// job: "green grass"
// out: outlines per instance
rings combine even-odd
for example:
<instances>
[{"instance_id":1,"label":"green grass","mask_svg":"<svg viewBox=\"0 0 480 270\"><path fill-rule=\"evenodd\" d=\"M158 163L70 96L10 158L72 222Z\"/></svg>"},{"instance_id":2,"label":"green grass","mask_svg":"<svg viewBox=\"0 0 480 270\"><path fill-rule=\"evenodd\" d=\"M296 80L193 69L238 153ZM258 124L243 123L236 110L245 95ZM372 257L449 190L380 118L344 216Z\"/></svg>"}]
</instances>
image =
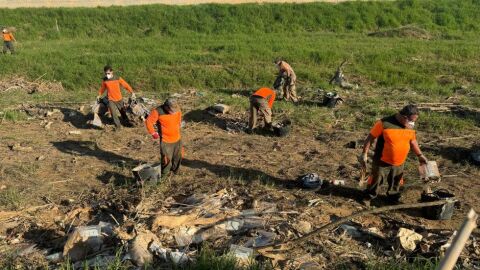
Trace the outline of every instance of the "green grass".
<instances>
[{"instance_id":1,"label":"green grass","mask_svg":"<svg viewBox=\"0 0 480 270\"><path fill-rule=\"evenodd\" d=\"M137 90L143 95L164 98L169 94L193 87L205 94L195 106L204 107L219 101L234 105L234 110L245 110L249 106L246 98L231 98L232 93L249 93L260 86L272 86L276 70L271 60L279 56L289 61L297 73L299 94L309 101L315 98L310 90L319 88L337 91L347 99L346 106L336 112L310 104L295 106L278 101L274 109L276 115L289 115L299 126L359 130L370 127L374 120L392 112L389 102L443 102L446 98L456 95L455 88L465 85L469 95L457 95L461 104L476 106L480 103L480 71L478 67L480 20L480 2L471 0L459 1L450 0L432 1L405 0L382 2L348 2L334 5L325 3L295 4L166 6L158 5L132 7L31 9L0 10L5 25L17 26L18 55L0 57L0 71L4 76L23 75L31 79L60 80L67 91L61 94L41 93L30 95L17 90L1 94L0 110L25 102L66 101L88 101L95 97L101 81L103 65L109 64ZM423 126L430 131L448 132L480 125L474 119L466 117L457 122L458 115L442 114L428 114L419 121L429 121ZM394 28L405 25L413 25L430 33L433 40L395 37L368 37L369 32ZM346 91L328 85L328 80L343 59L348 59L349 63L345 68L346 77L361 86L358 90ZM7 111L5 120L20 121L23 116ZM55 31L55 19L59 23L60 32Z\"/></svg>"},{"instance_id":2,"label":"green grass","mask_svg":"<svg viewBox=\"0 0 480 270\"><path fill-rule=\"evenodd\" d=\"M0 208L15 210L20 209L24 202L24 195L22 195L20 191L14 187L9 187L4 190L0 191Z\"/></svg>"}]
</instances>

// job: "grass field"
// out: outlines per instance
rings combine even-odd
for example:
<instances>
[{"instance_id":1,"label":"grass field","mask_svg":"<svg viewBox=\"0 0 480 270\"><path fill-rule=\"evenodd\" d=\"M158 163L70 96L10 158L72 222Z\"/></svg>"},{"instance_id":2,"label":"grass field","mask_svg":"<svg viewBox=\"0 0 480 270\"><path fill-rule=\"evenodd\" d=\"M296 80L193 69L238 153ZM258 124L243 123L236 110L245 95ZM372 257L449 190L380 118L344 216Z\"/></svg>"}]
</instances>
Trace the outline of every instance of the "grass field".
<instances>
[{"instance_id":1,"label":"grass field","mask_svg":"<svg viewBox=\"0 0 480 270\"><path fill-rule=\"evenodd\" d=\"M301 96L309 97L308 89L333 90L327 83L338 64L346 58L350 63L346 68L346 75L362 86L355 101L361 111L376 116L386 111L380 107L367 105L384 103L383 93L396 93L389 96L388 101L436 102L452 96L456 87L467 86L470 95L461 99L462 104L480 106L478 87L480 76L476 55L480 55L478 34L480 30L479 15L475 11L480 5L477 1L400 1L396 2L350 2L333 5L324 3L244 5L155 6L64 9L30 9L0 10L0 14L5 20L1 23L17 27L18 55L0 57L0 71L5 77L13 74L62 82L68 92L60 96L44 95L30 96L10 95L0 100L0 106L32 99L36 101L69 100L85 101L94 97L100 84L103 65L110 64L137 89L147 95L163 95L192 87L215 94L219 100L236 91L250 91L257 87L272 85L276 70L271 61L276 57L282 57L292 64L299 78L298 88ZM428 32L432 39L420 39L413 37L368 37L368 32L391 29L404 25L413 25ZM473 123L471 118L441 128L448 132ZM299 119L301 123L316 125L321 117L314 113L315 119ZM312 115L312 107L301 106L295 113ZM432 115L431 120L445 122L444 116ZM287 104L278 109L292 110ZM56 20L60 28L56 32Z\"/></svg>"},{"instance_id":2,"label":"grass field","mask_svg":"<svg viewBox=\"0 0 480 270\"><path fill-rule=\"evenodd\" d=\"M202 109L217 101L232 105L235 111L247 111L248 98L235 98L232 94L247 95L256 88L272 85L276 74L273 58L282 57L292 65L298 76L298 91L305 101L297 105L283 102L275 103L274 115L289 115L299 127L320 132L335 129L366 132L376 119L394 112L393 102L443 102L448 99L470 107L480 107L480 37L480 2L475 0L453 0L425 1L407 0L393 2L362 2L293 4L168 6L157 5L137 7L28 9L0 10L1 24L16 27L17 54L0 56L0 73L3 79L13 76L61 82L67 91L59 93L38 93L31 95L16 91L0 93L0 108L4 120L23 122L27 117L13 108L22 103L32 103L66 101L92 101L96 97L102 76L103 66L109 64L138 91L145 96L161 98L193 88L203 97L196 106ZM453 136L479 131L480 121L476 115L430 112L422 113L418 126L419 132ZM351 82L361 85L358 90L343 90L327 84L339 64L346 59L348 64L343 71ZM212 261L218 265L217 269L231 269L235 263L227 254L220 257L210 251L201 254L197 269L210 269ZM347 103L336 111L317 105L319 89L338 91ZM371 263L369 269L434 269L435 261L419 261L413 264L387 263ZM0 205L14 209L23 204L21 190L10 189L0 195ZM403 26L410 26L419 32L400 36L394 31ZM386 37L374 37L367 34L386 30ZM35 171L33 167L19 167L17 171ZM251 269L262 268L254 264Z\"/></svg>"}]
</instances>

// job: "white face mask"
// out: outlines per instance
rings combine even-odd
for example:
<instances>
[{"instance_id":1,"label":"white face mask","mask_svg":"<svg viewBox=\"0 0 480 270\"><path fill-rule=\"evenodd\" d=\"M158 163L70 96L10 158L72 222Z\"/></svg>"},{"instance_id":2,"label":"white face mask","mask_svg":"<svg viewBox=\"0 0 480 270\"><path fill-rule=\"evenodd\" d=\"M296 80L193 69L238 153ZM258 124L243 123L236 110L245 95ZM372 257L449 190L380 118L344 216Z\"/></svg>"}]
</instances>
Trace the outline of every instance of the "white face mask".
<instances>
[{"instance_id":1,"label":"white face mask","mask_svg":"<svg viewBox=\"0 0 480 270\"><path fill-rule=\"evenodd\" d=\"M113 78L113 74L106 74L107 79L112 79Z\"/></svg>"},{"instance_id":2,"label":"white face mask","mask_svg":"<svg viewBox=\"0 0 480 270\"><path fill-rule=\"evenodd\" d=\"M409 128L414 128L415 124L415 122L413 121L409 121L408 120L407 125L411 127Z\"/></svg>"}]
</instances>

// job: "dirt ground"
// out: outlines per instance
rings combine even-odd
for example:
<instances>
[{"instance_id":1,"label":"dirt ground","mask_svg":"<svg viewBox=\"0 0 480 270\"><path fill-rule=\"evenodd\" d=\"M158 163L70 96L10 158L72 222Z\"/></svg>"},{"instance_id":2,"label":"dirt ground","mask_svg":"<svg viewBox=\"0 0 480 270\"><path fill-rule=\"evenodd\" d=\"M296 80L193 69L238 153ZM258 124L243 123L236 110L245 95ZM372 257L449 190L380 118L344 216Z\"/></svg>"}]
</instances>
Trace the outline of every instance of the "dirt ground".
<instances>
[{"instance_id":1,"label":"dirt ground","mask_svg":"<svg viewBox=\"0 0 480 270\"><path fill-rule=\"evenodd\" d=\"M159 162L159 144L151 139L142 125L115 132L110 124L103 130L94 129L85 123L89 120L88 106L44 106L41 114L23 122L2 121L0 128L0 174L2 190L8 203L0 212L0 252L7 252L34 242L39 250L61 251L68 232L72 227L89 224L97 224L100 220L114 224L136 221L132 213L141 208L143 212L155 213L165 208L170 197L176 200L195 194L212 194L225 188L243 201L239 209L248 209L254 200L275 203L279 210L297 212L297 214L280 216L290 225L304 220L316 228L365 208L360 202L361 192L358 187L359 168L355 159L361 150L345 147L349 142L362 140L368 131L350 132L338 130L316 131L294 126L293 131L286 137L282 138L260 135L249 135L243 132L228 131L224 128L239 120L246 121L247 112L235 112L222 116L213 116L191 105L198 97L186 96L179 99L183 106L185 124L182 133L185 150L184 162L178 175L172 176L158 188L140 190L135 184L130 170L138 164ZM376 227L386 235L392 235L393 228L406 227L423 233L438 232L446 239L458 228L470 207L476 208L480 200L480 169L468 161L469 148L479 136L449 141L419 132L422 147L428 158L438 161L443 180L435 186L446 188L456 194L460 203L451 220L437 221L423 218L419 209L366 216L354 219L352 224L360 228ZM396 254L406 254L389 242L353 239L331 231L295 247L282 267L295 268L289 262L308 254L324 267L329 268L336 264L344 262L351 266L362 265L372 256L388 258ZM403 203L418 202L422 188L416 168L418 162L411 156L407 162L406 190ZM295 179L300 175L316 171L323 180L344 179L345 186L325 186L318 190L301 189ZM463 257L478 261L480 254L464 253ZM285 236L284 240L301 236L295 229L289 229L294 233ZM49 116L43 116L44 111L53 111L59 110ZM477 230L474 234L478 246L479 234ZM313 200L317 200L317 205L308 205ZM148 225L148 216L142 219ZM379 201L377 207L385 203Z\"/></svg>"}]
</instances>

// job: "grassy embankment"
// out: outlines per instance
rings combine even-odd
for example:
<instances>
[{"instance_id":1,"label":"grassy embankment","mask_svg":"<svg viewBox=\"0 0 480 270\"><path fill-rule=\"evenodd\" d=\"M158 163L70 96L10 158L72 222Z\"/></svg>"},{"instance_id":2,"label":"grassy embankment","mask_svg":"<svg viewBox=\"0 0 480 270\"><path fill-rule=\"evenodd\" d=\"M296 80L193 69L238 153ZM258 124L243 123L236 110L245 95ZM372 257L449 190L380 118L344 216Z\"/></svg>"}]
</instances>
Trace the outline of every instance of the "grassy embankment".
<instances>
[{"instance_id":1,"label":"grassy embankment","mask_svg":"<svg viewBox=\"0 0 480 270\"><path fill-rule=\"evenodd\" d=\"M440 101L454 94L455 87L467 85L467 95L460 96L461 103L480 106L478 86L480 75L476 55L480 55L478 34L480 27L477 1L402 1L397 2L351 2L334 5L323 3L304 4L161 6L63 9L30 9L0 10L3 24L17 27L18 55L0 57L0 71L4 77L14 74L25 75L32 79L38 78L61 81L68 91L60 96L45 95L3 94L0 107L25 101L86 100L93 98L99 85L103 64L110 63L137 89L148 95L162 96L189 87L195 87L206 93L205 104L221 99L242 109L247 106L247 100L231 99L229 94L272 84L276 72L271 60L280 55L291 63L299 76L299 94L310 99L312 88L334 89L326 83L336 67L344 59L348 59L351 64L346 67L346 75L360 83L362 87L357 91L338 91L348 97L348 110L339 111L333 116L326 109L306 104L294 108L289 104L279 104L275 110L291 115L300 125L329 127L337 119L343 119L337 127L350 129L365 128L377 117L391 111L384 102L407 101L415 102ZM426 115L426 130L449 132L480 124L471 118L459 119L451 115L433 113ZM368 37L369 32L399 27L405 25L414 25L431 33L431 40L396 37L388 38ZM359 123L350 115L356 111L365 121ZM60 28L56 32L56 20Z\"/></svg>"},{"instance_id":2,"label":"grassy embankment","mask_svg":"<svg viewBox=\"0 0 480 270\"><path fill-rule=\"evenodd\" d=\"M1 24L17 27L18 55L0 57L0 72L3 77L22 75L32 79L61 80L67 91L61 94L28 94L17 92L0 93L0 111L22 102L65 101L84 101L93 99L99 86L103 65L109 63L138 90L149 96L163 97L186 88L194 87L205 94L200 106L205 106L221 99L241 111L247 108L247 99L231 98L232 93L247 93L257 87L273 84L275 70L271 60L280 55L291 63L299 76L299 94L311 99L314 95L310 89L320 88L334 90L327 82L342 59L348 59L350 63L345 70L347 76L362 86L354 91L335 90L347 97L347 104L334 113L325 108L305 103L297 106L279 101L274 112L288 114L301 126L319 129L331 128L336 119L340 120L335 128L354 130L365 129L377 118L393 111L386 102L406 101L415 102L438 102L456 94L461 104L480 107L480 72L478 68L480 17L478 1L444 1L359 2L351 2L334 5L322 3L302 4L167 6L124 7L81 9L30 9L0 10ZM427 113L420 119L419 130L450 134L465 132L480 124L478 119L442 113ZM432 36L429 40L412 37L368 37L369 32L389 29L410 24L425 30ZM406 266L392 264L386 268L372 265L373 269L407 269ZM19 113L8 113L10 120L22 119ZM460 86L467 87L457 94L455 89Z\"/></svg>"}]
</instances>

